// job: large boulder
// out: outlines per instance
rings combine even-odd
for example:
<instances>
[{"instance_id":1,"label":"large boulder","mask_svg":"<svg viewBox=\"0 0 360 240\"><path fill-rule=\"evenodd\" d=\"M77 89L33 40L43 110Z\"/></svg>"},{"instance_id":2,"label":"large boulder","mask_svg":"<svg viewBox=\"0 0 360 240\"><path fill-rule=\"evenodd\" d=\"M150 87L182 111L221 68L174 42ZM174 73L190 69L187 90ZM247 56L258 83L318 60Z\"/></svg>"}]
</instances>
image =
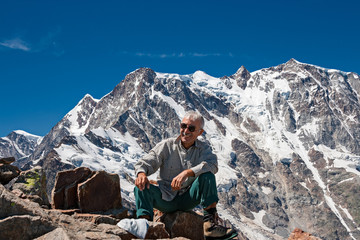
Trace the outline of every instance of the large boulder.
<instances>
[{"instance_id":1,"label":"large boulder","mask_svg":"<svg viewBox=\"0 0 360 240\"><path fill-rule=\"evenodd\" d=\"M84 212L91 212L106 211L112 209L122 208L121 199L120 184L120 180L118 174L110 174L103 171L97 171L94 175L84 182L78 185L77 191L78 193L78 201L80 209Z\"/></svg>"},{"instance_id":2,"label":"large boulder","mask_svg":"<svg viewBox=\"0 0 360 240\"><path fill-rule=\"evenodd\" d=\"M54 187L52 191L52 208L57 209L65 209L78 208L77 189L77 185L85 180L93 174L93 173L89 168L81 167L75 169L64 171L58 172L56 176L55 183Z\"/></svg>"},{"instance_id":3,"label":"large boulder","mask_svg":"<svg viewBox=\"0 0 360 240\"><path fill-rule=\"evenodd\" d=\"M2 185L0 185L0 239L32 239L40 236L54 229L53 225L50 221L48 216L45 212L38 204L31 201L22 199L17 196L13 193L9 191Z\"/></svg>"},{"instance_id":4,"label":"large boulder","mask_svg":"<svg viewBox=\"0 0 360 240\"><path fill-rule=\"evenodd\" d=\"M33 169L21 172L19 176L10 183L7 187L20 197L29 199L42 205L46 206L50 205L46 191L46 177L44 172L41 167L35 167Z\"/></svg>"},{"instance_id":5,"label":"large boulder","mask_svg":"<svg viewBox=\"0 0 360 240\"><path fill-rule=\"evenodd\" d=\"M18 215L37 215L35 214L34 213L35 209L39 208L39 205L33 202L29 201L25 201L21 199L13 193L9 192L4 186L0 184L0 219L3 219L9 216Z\"/></svg>"},{"instance_id":6,"label":"large boulder","mask_svg":"<svg viewBox=\"0 0 360 240\"><path fill-rule=\"evenodd\" d=\"M7 184L13 179L19 175L21 171L20 170L18 167L11 165L10 164L15 161L15 159L14 157L11 157L7 158L0 158L0 184L4 184L3 185Z\"/></svg>"},{"instance_id":7,"label":"large boulder","mask_svg":"<svg viewBox=\"0 0 360 240\"><path fill-rule=\"evenodd\" d=\"M14 239L32 239L38 237L51 231L55 228L50 221L39 216L22 215L16 216L10 216L4 219L0 220L0 239L5 239L9 240Z\"/></svg>"},{"instance_id":8,"label":"large boulder","mask_svg":"<svg viewBox=\"0 0 360 240\"><path fill-rule=\"evenodd\" d=\"M90 169L83 167L74 169L58 172L52 194L52 208L57 209L79 209L82 213L101 212L105 212L114 209L121 209L122 207L121 191L120 186L120 177L116 174L111 174L104 171L91 171Z\"/></svg>"}]
</instances>

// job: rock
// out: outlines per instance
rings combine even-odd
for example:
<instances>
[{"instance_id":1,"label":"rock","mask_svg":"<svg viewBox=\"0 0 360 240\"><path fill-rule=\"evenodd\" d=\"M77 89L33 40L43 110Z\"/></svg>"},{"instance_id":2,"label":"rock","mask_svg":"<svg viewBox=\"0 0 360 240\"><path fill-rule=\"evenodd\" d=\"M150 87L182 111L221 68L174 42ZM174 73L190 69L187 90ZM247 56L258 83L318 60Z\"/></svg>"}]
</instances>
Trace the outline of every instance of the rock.
<instances>
[{"instance_id":1,"label":"rock","mask_svg":"<svg viewBox=\"0 0 360 240\"><path fill-rule=\"evenodd\" d=\"M80 209L80 211L84 213L97 212L104 212L118 209L122 209L122 203L120 187L120 180L118 174L111 174L101 171L94 172L87 168L81 167L76 169L59 172L56 177L56 181L52 193L52 208L57 209ZM126 211L121 210L116 213L119 217L125 217L128 215Z\"/></svg>"},{"instance_id":2,"label":"rock","mask_svg":"<svg viewBox=\"0 0 360 240\"><path fill-rule=\"evenodd\" d=\"M164 223L154 222L149 222L149 228L147 233L145 239L169 239L170 235L169 234L165 229L165 227ZM107 224L99 224L97 228L104 232L118 236L123 240L126 240L137 239L135 236L121 228Z\"/></svg>"},{"instance_id":3,"label":"rock","mask_svg":"<svg viewBox=\"0 0 360 240\"><path fill-rule=\"evenodd\" d=\"M70 238L69 236L64 229L59 227L52 231L33 240L50 240L48 239L55 240L70 240Z\"/></svg>"},{"instance_id":4,"label":"rock","mask_svg":"<svg viewBox=\"0 0 360 240\"><path fill-rule=\"evenodd\" d=\"M165 225L164 223L154 222L149 222L149 228L145 238L148 239L155 239L170 238L170 234L166 230Z\"/></svg>"},{"instance_id":5,"label":"rock","mask_svg":"<svg viewBox=\"0 0 360 240\"><path fill-rule=\"evenodd\" d=\"M293 232L290 235L288 239L289 240L321 240L321 239L311 235L312 234L307 233L302 230L298 228L295 228Z\"/></svg>"},{"instance_id":6,"label":"rock","mask_svg":"<svg viewBox=\"0 0 360 240\"><path fill-rule=\"evenodd\" d=\"M14 193L17 196L23 199L27 199L31 201L39 204L43 206L41 207L45 207L49 208L48 207L47 205L43 205L43 201L39 196L35 195L28 195L24 193L20 190L19 189L15 189L10 192Z\"/></svg>"},{"instance_id":7,"label":"rock","mask_svg":"<svg viewBox=\"0 0 360 240\"><path fill-rule=\"evenodd\" d=\"M14 162L15 160L15 158L13 157L8 157L6 158L1 158L0 160L0 164L10 164Z\"/></svg>"},{"instance_id":8,"label":"rock","mask_svg":"<svg viewBox=\"0 0 360 240\"><path fill-rule=\"evenodd\" d=\"M0 163L0 183L4 185L9 183L12 179L16 178L20 173L21 172L18 167L11 165L10 165L6 163Z\"/></svg>"},{"instance_id":9,"label":"rock","mask_svg":"<svg viewBox=\"0 0 360 240\"><path fill-rule=\"evenodd\" d=\"M81 167L72 170L62 171L57 173L54 187L52 191L52 208L58 209L62 209L77 208L78 203L77 194L77 185L85 180L94 173L89 168Z\"/></svg>"},{"instance_id":10,"label":"rock","mask_svg":"<svg viewBox=\"0 0 360 240\"><path fill-rule=\"evenodd\" d=\"M22 215L20 216L11 216L4 219L0 220L0 239L32 239L40 236L54 229L54 227L51 222L46 219L42 218L39 216Z\"/></svg>"},{"instance_id":11,"label":"rock","mask_svg":"<svg viewBox=\"0 0 360 240\"><path fill-rule=\"evenodd\" d=\"M65 210L61 209L50 209L50 211L56 212L60 212L60 213L68 215L72 215L76 213L80 213L82 211L79 209L69 209Z\"/></svg>"},{"instance_id":12,"label":"rock","mask_svg":"<svg viewBox=\"0 0 360 240\"><path fill-rule=\"evenodd\" d=\"M123 218L128 218L132 217L131 213L130 215L127 208L125 207L121 207L123 208L111 209L106 211L100 212L94 212L94 214L98 214L105 215L110 217L115 218L118 220L125 219Z\"/></svg>"},{"instance_id":13,"label":"rock","mask_svg":"<svg viewBox=\"0 0 360 240\"><path fill-rule=\"evenodd\" d=\"M203 217L199 215L194 212L184 212L178 211L174 213L165 213L159 220L165 224L165 228L169 233L172 238L177 237L183 237L191 239L204 239L203 230Z\"/></svg>"},{"instance_id":14,"label":"rock","mask_svg":"<svg viewBox=\"0 0 360 240\"><path fill-rule=\"evenodd\" d=\"M32 209L38 208L39 206L38 204L31 202L30 201L26 202L7 190L3 185L0 185L0 219L3 219L9 216L18 215L34 215Z\"/></svg>"},{"instance_id":15,"label":"rock","mask_svg":"<svg viewBox=\"0 0 360 240\"><path fill-rule=\"evenodd\" d=\"M110 174L103 171L97 172L90 178L84 182L78 185L78 201L80 209L84 212L89 212L106 211L110 209L122 208L121 202L120 181L118 174Z\"/></svg>"},{"instance_id":16,"label":"rock","mask_svg":"<svg viewBox=\"0 0 360 240\"><path fill-rule=\"evenodd\" d=\"M44 172L41 167L37 167L30 170L21 172L17 179L9 186L9 189L15 192L19 197L24 198L28 198L28 199L38 203L38 204L47 206L50 205L46 191L46 177ZM18 191L22 191L23 195Z\"/></svg>"},{"instance_id":17,"label":"rock","mask_svg":"<svg viewBox=\"0 0 360 240\"><path fill-rule=\"evenodd\" d=\"M97 224L104 223L108 224L115 225L120 221L110 216L109 216L98 214L94 214L84 213L86 214L80 213L76 213L72 216L76 219L81 219Z\"/></svg>"},{"instance_id":18,"label":"rock","mask_svg":"<svg viewBox=\"0 0 360 240\"><path fill-rule=\"evenodd\" d=\"M235 79L237 83L237 84L240 88L245 89L247 87L247 83L250 78L251 78L251 74L248 71L244 66L241 66L235 74L230 77L234 79Z\"/></svg>"},{"instance_id":19,"label":"rock","mask_svg":"<svg viewBox=\"0 0 360 240\"><path fill-rule=\"evenodd\" d=\"M63 214L57 210L47 210L42 208L37 204L20 198L13 193L9 191L2 185L0 185L0 239L36 239L40 240L55 239L63 240L70 239L75 239L79 240L86 239L134 239L133 235L116 226L104 223L97 224L67 215ZM160 239L169 238L169 235L166 231L163 223L158 223L150 222L150 226L147 235L147 239ZM101 216L101 221L105 222L109 217L105 216Z\"/></svg>"}]
</instances>

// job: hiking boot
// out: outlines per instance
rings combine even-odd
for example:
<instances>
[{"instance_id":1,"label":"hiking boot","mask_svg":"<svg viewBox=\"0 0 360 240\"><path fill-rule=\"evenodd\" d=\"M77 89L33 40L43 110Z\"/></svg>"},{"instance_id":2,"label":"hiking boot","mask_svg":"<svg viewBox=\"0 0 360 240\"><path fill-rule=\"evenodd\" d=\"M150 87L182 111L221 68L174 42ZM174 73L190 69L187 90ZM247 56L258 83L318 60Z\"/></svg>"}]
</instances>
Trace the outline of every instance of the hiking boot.
<instances>
[{"instance_id":1,"label":"hiking boot","mask_svg":"<svg viewBox=\"0 0 360 240\"><path fill-rule=\"evenodd\" d=\"M204 225L203 223L204 231L204 236L206 240L225 239L230 239L236 236L237 236L237 234L235 230L219 225L217 220L218 218L216 211L216 210L211 209L207 211L208 213L204 215Z\"/></svg>"}]
</instances>

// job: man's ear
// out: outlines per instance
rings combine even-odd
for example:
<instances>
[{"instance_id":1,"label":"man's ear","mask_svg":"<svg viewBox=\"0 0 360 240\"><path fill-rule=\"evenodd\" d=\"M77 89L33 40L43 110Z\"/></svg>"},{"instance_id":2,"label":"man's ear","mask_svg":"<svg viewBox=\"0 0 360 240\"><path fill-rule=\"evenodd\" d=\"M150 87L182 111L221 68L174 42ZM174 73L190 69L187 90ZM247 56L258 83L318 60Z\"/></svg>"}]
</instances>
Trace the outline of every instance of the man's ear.
<instances>
[{"instance_id":1,"label":"man's ear","mask_svg":"<svg viewBox=\"0 0 360 240\"><path fill-rule=\"evenodd\" d=\"M201 129L200 132L199 136L200 134L201 136L204 131L204 129Z\"/></svg>"}]
</instances>

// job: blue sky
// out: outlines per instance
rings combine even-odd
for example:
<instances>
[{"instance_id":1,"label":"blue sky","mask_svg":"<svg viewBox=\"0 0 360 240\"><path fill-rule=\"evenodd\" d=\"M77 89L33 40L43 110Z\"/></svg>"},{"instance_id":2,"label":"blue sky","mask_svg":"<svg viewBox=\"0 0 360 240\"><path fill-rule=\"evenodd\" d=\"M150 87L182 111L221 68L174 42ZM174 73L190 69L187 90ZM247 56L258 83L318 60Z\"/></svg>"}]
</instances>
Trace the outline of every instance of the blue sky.
<instances>
[{"instance_id":1,"label":"blue sky","mask_svg":"<svg viewBox=\"0 0 360 240\"><path fill-rule=\"evenodd\" d=\"M0 137L5 136L14 130L20 129L36 135L44 135L88 93L98 100L108 93L130 72L141 67L149 67L158 72L188 74L201 70L215 77L234 74L242 64L250 71L278 65L294 58L300 61L325 67L360 73L359 55L360 51L359 39L360 35L359 1L319 1L315 0L259 1L232 1L228 0L188 1L133 0L129 1L55 0L37 1L0 0L0 95Z\"/></svg>"}]
</instances>

